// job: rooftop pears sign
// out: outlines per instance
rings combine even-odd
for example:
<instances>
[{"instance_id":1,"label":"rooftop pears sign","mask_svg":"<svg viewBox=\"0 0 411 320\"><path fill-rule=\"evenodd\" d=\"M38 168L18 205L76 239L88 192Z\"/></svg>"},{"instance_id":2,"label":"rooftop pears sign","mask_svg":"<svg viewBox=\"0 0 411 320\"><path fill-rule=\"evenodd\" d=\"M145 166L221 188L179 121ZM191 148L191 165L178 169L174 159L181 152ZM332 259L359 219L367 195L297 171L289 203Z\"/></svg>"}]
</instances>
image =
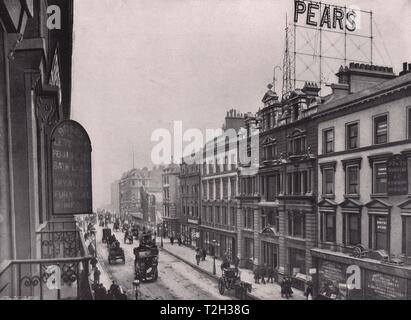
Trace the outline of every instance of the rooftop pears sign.
<instances>
[{"instance_id":1,"label":"rooftop pears sign","mask_svg":"<svg viewBox=\"0 0 411 320\"><path fill-rule=\"evenodd\" d=\"M52 173L52 193L53 215L67 215L88 214L92 213L92 187L91 164L91 143L87 133L81 125L74 121L69 120L59 123L52 132L51 141Z\"/></svg>"},{"instance_id":2,"label":"rooftop pears sign","mask_svg":"<svg viewBox=\"0 0 411 320\"><path fill-rule=\"evenodd\" d=\"M305 24L309 26L332 29L354 32L358 26L358 11L347 8L329 5L323 3L312 1L306 1L296 0L295 5L294 22L296 23L300 22L300 16L303 16Z\"/></svg>"}]
</instances>

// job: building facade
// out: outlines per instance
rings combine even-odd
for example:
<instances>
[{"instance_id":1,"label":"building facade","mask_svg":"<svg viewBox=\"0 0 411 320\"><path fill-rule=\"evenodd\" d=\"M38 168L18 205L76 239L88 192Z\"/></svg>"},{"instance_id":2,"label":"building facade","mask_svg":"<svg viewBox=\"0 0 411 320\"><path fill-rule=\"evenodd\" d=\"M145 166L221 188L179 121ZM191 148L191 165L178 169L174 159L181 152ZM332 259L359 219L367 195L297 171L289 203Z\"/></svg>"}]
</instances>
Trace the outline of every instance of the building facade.
<instances>
[{"instance_id":1,"label":"building facade","mask_svg":"<svg viewBox=\"0 0 411 320\"><path fill-rule=\"evenodd\" d=\"M146 199L146 193L145 191L150 185L151 178L150 178L148 169L133 169L123 174L119 184L120 202L120 216L122 219L131 220L143 226L148 220L146 210L144 210L144 202Z\"/></svg>"},{"instance_id":2,"label":"building facade","mask_svg":"<svg viewBox=\"0 0 411 320\"><path fill-rule=\"evenodd\" d=\"M80 240L80 234L73 216L55 216L52 203L51 164L51 132L56 125L71 118L71 92L73 9L73 2L69 0L37 0L7 1L0 1L0 72L2 76L0 82L0 241L0 296L17 298L23 296L41 300L52 299L91 299L91 293L87 278L81 276L88 273L90 258ZM64 265L71 268L62 269L61 290L49 290L42 282L52 275L45 267L49 265ZM60 8L61 18L61 29L47 29L47 8L55 4Z\"/></svg>"},{"instance_id":3,"label":"building facade","mask_svg":"<svg viewBox=\"0 0 411 320\"><path fill-rule=\"evenodd\" d=\"M237 226L238 216L238 171L237 157L238 147L238 131L245 126L244 115L232 110L228 112L223 129L232 131L233 135L231 138L225 135L219 137L207 143L203 151L203 163L201 167L201 218L200 231L201 247L207 250L208 254L214 254L218 257L226 256L232 260L238 253L238 231Z\"/></svg>"},{"instance_id":4,"label":"building facade","mask_svg":"<svg viewBox=\"0 0 411 320\"><path fill-rule=\"evenodd\" d=\"M162 199L163 197L162 206L163 204L162 213L162 224L163 236L170 237L177 237L180 233L181 229L179 221L181 214L181 200L180 173L180 166L173 163L163 168L162 183L163 192Z\"/></svg>"},{"instance_id":5,"label":"building facade","mask_svg":"<svg viewBox=\"0 0 411 320\"><path fill-rule=\"evenodd\" d=\"M284 276L290 276L295 279L294 285L302 287L307 278L308 271L312 264L310 249L315 246L316 236L316 199L315 195L316 177L317 131L312 117L317 111L322 99L318 96L319 88L310 83L306 83L302 90L293 90L281 103L271 85L263 100L264 107L257 114L260 126L259 151L260 168L258 173L254 176L240 177L240 192L241 220L238 225L242 230L241 246L242 250L241 256L245 267L251 268L267 264L275 269L278 281Z\"/></svg>"},{"instance_id":6,"label":"building facade","mask_svg":"<svg viewBox=\"0 0 411 320\"><path fill-rule=\"evenodd\" d=\"M411 247L411 198L411 76L406 63L400 77L394 75L391 68L366 65L350 64L350 67L340 68L338 88L339 97L323 104L318 115L318 143L319 147L318 186L318 247L311 251L315 259L315 281L318 296L330 299L343 299L390 300L411 298L411 267L410 263ZM355 282L347 282L348 277L356 271Z\"/></svg>"},{"instance_id":7,"label":"building facade","mask_svg":"<svg viewBox=\"0 0 411 320\"><path fill-rule=\"evenodd\" d=\"M196 248L200 247L200 234L199 230L201 206L201 171L200 173L201 166L196 163L192 163L188 164L183 158L182 164L180 166L180 173L179 180L180 178L181 209L182 211L180 217L180 232L182 236L183 244L192 248Z\"/></svg>"},{"instance_id":8,"label":"building facade","mask_svg":"<svg viewBox=\"0 0 411 320\"><path fill-rule=\"evenodd\" d=\"M110 210L114 213L112 214L119 215L120 213L120 180L115 180L110 186Z\"/></svg>"}]
</instances>

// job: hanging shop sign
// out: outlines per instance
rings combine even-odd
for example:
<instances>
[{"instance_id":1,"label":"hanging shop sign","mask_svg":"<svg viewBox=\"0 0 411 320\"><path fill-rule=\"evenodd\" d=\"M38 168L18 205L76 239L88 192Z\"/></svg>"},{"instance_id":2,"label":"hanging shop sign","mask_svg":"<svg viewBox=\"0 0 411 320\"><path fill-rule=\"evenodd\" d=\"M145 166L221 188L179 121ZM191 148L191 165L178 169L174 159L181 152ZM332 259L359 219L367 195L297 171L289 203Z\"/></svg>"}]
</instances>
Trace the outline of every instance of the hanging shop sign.
<instances>
[{"instance_id":1,"label":"hanging shop sign","mask_svg":"<svg viewBox=\"0 0 411 320\"><path fill-rule=\"evenodd\" d=\"M51 156L52 166L51 171L52 197L53 215L69 215L90 214L93 212L92 205L92 195L91 144L88 134L82 126L75 121L67 120L59 123L53 130L51 137Z\"/></svg>"},{"instance_id":2,"label":"hanging shop sign","mask_svg":"<svg viewBox=\"0 0 411 320\"><path fill-rule=\"evenodd\" d=\"M358 12L352 9L322 3L313 1L299 0L295 0L294 23L303 23L308 26L353 32L357 29L359 16Z\"/></svg>"}]
</instances>

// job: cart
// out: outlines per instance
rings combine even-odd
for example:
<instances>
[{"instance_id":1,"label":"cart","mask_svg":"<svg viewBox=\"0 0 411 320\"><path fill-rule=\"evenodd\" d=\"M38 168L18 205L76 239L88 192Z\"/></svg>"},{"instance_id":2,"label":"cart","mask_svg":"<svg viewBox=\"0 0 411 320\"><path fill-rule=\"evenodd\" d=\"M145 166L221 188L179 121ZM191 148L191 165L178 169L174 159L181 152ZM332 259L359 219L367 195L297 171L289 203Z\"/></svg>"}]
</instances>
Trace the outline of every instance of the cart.
<instances>
[{"instance_id":1,"label":"cart","mask_svg":"<svg viewBox=\"0 0 411 320\"><path fill-rule=\"evenodd\" d=\"M121 260L124 265L125 263L125 256L123 248L119 247L117 248L110 248L109 251L108 261L110 265L114 264L117 260Z\"/></svg>"}]
</instances>

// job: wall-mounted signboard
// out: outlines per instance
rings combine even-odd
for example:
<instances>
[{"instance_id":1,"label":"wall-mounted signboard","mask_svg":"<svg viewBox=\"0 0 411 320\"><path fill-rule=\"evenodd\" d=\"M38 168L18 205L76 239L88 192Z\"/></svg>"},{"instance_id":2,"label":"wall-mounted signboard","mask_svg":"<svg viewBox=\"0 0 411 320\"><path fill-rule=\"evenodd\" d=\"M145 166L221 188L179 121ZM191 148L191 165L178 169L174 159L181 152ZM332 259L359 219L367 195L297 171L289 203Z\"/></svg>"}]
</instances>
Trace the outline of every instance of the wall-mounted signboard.
<instances>
[{"instance_id":1,"label":"wall-mounted signboard","mask_svg":"<svg viewBox=\"0 0 411 320\"><path fill-rule=\"evenodd\" d=\"M407 195L408 193L408 161L406 157L402 155L393 155L387 162L387 189L388 195L392 196Z\"/></svg>"},{"instance_id":2,"label":"wall-mounted signboard","mask_svg":"<svg viewBox=\"0 0 411 320\"><path fill-rule=\"evenodd\" d=\"M51 172L53 214L58 216L67 215L90 214L93 212L92 203L92 192L91 143L88 135L84 128L75 121L68 120L60 123L54 128L51 137L51 148L52 174Z\"/></svg>"}]
</instances>

